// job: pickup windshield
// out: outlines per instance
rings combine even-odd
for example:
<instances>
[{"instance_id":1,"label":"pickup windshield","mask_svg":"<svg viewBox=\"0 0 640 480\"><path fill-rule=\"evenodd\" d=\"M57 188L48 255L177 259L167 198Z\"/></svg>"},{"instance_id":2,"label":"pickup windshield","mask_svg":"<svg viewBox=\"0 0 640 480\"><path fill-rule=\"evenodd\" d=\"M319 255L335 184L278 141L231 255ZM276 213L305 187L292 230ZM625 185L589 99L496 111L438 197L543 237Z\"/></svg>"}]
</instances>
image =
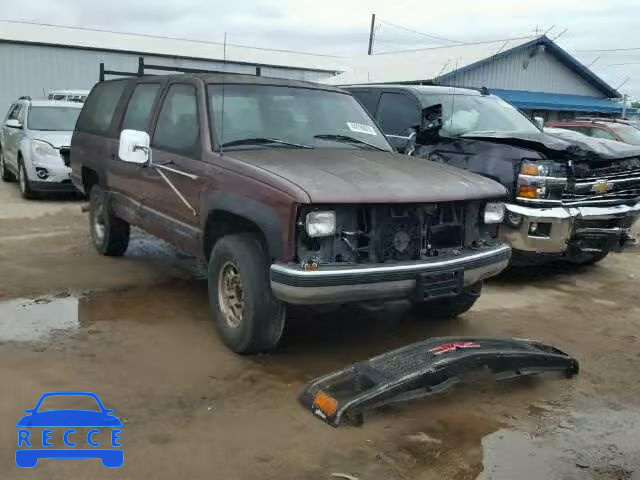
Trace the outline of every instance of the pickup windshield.
<instances>
[{"instance_id":1,"label":"pickup windshield","mask_svg":"<svg viewBox=\"0 0 640 480\"><path fill-rule=\"evenodd\" d=\"M73 131L75 127L78 116L82 108L50 106L35 106L30 109L28 117L28 129L42 131Z\"/></svg>"},{"instance_id":2,"label":"pickup windshield","mask_svg":"<svg viewBox=\"0 0 640 480\"><path fill-rule=\"evenodd\" d=\"M224 145L225 149L293 148L302 147L379 150L392 151L391 147L369 115L351 95L332 91L284 86L229 84L224 85L224 116L222 115L223 105L223 89L221 84L209 84L208 89L212 135L216 146Z\"/></svg>"},{"instance_id":3,"label":"pickup windshield","mask_svg":"<svg viewBox=\"0 0 640 480\"><path fill-rule=\"evenodd\" d=\"M483 95L434 95L422 94L424 107L442 104L442 118L443 124L440 135L451 136L458 136L486 132L531 133L540 133L539 129L513 106L498 97Z\"/></svg>"}]
</instances>

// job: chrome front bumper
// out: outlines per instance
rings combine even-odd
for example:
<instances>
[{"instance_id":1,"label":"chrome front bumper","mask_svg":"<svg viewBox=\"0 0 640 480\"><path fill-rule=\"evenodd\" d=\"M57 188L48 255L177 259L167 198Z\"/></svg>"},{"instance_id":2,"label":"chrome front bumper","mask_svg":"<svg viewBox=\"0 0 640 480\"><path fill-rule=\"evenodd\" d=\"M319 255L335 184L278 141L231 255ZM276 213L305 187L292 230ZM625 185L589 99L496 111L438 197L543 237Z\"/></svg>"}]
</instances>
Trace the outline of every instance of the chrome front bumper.
<instances>
[{"instance_id":1,"label":"chrome front bumper","mask_svg":"<svg viewBox=\"0 0 640 480\"><path fill-rule=\"evenodd\" d=\"M464 287L500 273L508 265L512 250L508 245L502 244L484 250L466 253L453 257L435 257L426 261L400 262L391 264L357 265L346 267L322 266L317 271L305 271L295 264L273 264L270 270L272 291L276 297L285 302L295 304L314 304L343 303L368 300L409 298L416 288L416 280L420 275L453 272L462 272Z\"/></svg>"},{"instance_id":2,"label":"chrome front bumper","mask_svg":"<svg viewBox=\"0 0 640 480\"><path fill-rule=\"evenodd\" d=\"M622 235L626 229L618 227L604 227L607 222L613 219L626 219L640 216L640 203L633 205L625 205L605 207L566 207L536 208L513 204L506 204L507 213L517 214L521 216L521 221L517 226L512 224L507 220L500 227L500 237L505 241L511 244L512 248L517 251L537 253L560 254L566 251L570 242L576 235L589 230L593 233L597 230L599 234ZM603 221L603 228L593 228L581 229L576 227L576 220L595 221ZM550 224L550 228L542 234L531 232L531 223L542 224Z\"/></svg>"}]
</instances>

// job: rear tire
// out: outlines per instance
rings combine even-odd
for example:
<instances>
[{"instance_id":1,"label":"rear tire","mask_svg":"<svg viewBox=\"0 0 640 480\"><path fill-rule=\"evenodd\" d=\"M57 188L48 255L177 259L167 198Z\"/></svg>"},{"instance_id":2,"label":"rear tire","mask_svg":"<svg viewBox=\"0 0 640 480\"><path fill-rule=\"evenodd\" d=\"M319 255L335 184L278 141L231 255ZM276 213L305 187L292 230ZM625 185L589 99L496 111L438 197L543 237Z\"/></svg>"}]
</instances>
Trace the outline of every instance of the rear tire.
<instances>
[{"instance_id":1,"label":"rear tire","mask_svg":"<svg viewBox=\"0 0 640 480\"><path fill-rule=\"evenodd\" d=\"M123 256L128 247L130 232L130 227L128 223L114 215L110 210L104 190L98 185L94 185L91 189L90 193L89 216L91 237L94 246L99 253L106 256Z\"/></svg>"},{"instance_id":2,"label":"rear tire","mask_svg":"<svg viewBox=\"0 0 640 480\"><path fill-rule=\"evenodd\" d=\"M440 299L428 302L414 302L413 307L419 313L432 318L447 319L453 319L471 309L480 296L482 288L482 281L469 287L465 288L461 294L457 296Z\"/></svg>"},{"instance_id":3,"label":"rear tire","mask_svg":"<svg viewBox=\"0 0 640 480\"><path fill-rule=\"evenodd\" d=\"M11 182L15 180L14 175L10 172L6 166L4 158L4 154L2 149L0 149L0 176L4 182Z\"/></svg>"},{"instance_id":4,"label":"rear tire","mask_svg":"<svg viewBox=\"0 0 640 480\"><path fill-rule=\"evenodd\" d=\"M208 269L208 284L210 304L215 318L216 327L224 343L234 352L244 354L270 350L277 346L283 334L286 316L286 305L275 298L270 288L269 269L269 257L260 234L253 233L240 233L223 237L215 243L211 253Z\"/></svg>"}]
</instances>

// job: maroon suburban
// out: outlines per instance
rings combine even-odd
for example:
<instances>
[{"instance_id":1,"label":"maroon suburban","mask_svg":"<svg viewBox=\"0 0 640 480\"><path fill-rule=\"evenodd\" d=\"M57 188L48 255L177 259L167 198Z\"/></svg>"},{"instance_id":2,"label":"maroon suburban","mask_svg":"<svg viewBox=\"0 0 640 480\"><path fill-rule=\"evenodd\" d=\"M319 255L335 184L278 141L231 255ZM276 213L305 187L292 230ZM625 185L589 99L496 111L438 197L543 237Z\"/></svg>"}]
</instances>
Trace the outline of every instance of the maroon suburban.
<instances>
[{"instance_id":1,"label":"maroon suburban","mask_svg":"<svg viewBox=\"0 0 640 480\"><path fill-rule=\"evenodd\" d=\"M364 108L350 93L331 87L303 82L241 75L193 74L118 79L99 83L92 90L79 117L71 147L72 181L90 197L90 230L95 248L104 255L123 256L128 246L130 225L135 225L208 262L209 297L219 334L232 351L247 353L276 347L285 326L287 304L319 304L407 298L418 308L437 316L455 316L469 309L479 296L483 280L500 272L509 262L510 248L497 238L497 225L502 221L504 188L492 180L452 167L397 154Z\"/></svg>"}]
</instances>

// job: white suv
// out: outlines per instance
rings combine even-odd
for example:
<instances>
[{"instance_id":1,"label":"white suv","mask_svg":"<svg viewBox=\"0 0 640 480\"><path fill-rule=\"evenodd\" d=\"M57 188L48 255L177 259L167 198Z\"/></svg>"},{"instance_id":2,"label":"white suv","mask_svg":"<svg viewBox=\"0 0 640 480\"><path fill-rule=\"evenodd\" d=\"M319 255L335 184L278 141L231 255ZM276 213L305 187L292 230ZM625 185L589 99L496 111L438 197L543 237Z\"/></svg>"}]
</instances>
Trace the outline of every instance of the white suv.
<instances>
[{"instance_id":1,"label":"white suv","mask_svg":"<svg viewBox=\"0 0 640 480\"><path fill-rule=\"evenodd\" d=\"M8 182L17 178L21 193L25 198L29 198L40 192L75 192L76 190L70 179L69 156L71 136L82 107L82 103L45 100L32 100L27 97L22 97L11 106L0 131L0 174L3 180Z\"/></svg>"}]
</instances>

